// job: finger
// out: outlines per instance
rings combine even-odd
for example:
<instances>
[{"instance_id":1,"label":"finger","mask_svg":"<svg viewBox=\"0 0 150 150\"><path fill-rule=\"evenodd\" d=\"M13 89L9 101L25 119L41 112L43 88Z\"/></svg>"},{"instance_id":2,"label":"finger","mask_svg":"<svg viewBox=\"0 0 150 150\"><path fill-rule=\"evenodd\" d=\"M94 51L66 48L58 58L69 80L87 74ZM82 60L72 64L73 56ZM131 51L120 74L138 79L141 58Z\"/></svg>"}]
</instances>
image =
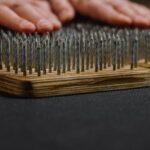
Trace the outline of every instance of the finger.
<instances>
[{"instance_id":1,"label":"finger","mask_svg":"<svg viewBox=\"0 0 150 150\"><path fill-rule=\"evenodd\" d=\"M132 2L131 3L131 7L138 13L136 14L140 14L142 16L150 19L150 9L142 5Z\"/></svg>"},{"instance_id":2,"label":"finger","mask_svg":"<svg viewBox=\"0 0 150 150\"><path fill-rule=\"evenodd\" d=\"M75 15L75 13L74 9L71 5L68 0L51 0L50 3L54 12L55 12L59 19L63 22L69 21L73 19Z\"/></svg>"},{"instance_id":3,"label":"finger","mask_svg":"<svg viewBox=\"0 0 150 150\"><path fill-rule=\"evenodd\" d=\"M46 18L52 22L53 24L54 29L58 29L62 26L61 23L57 17L51 10L49 3L48 4L45 0L45 2L41 1L37 1L34 6L36 10Z\"/></svg>"},{"instance_id":4,"label":"finger","mask_svg":"<svg viewBox=\"0 0 150 150\"><path fill-rule=\"evenodd\" d=\"M0 8L0 25L5 26L14 30L20 31L23 32L31 32L35 31L36 28L34 24L28 21L27 20L20 17L14 12L9 8L5 6L1 5Z\"/></svg>"},{"instance_id":5,"label":"finger","mask_svg":"<svg viewBox=\"0 0 150 150\"><path fill-rule=\"evenodd\" d=\"M86 15L87 17L87 15L91 17L105 22L110 24L117 25L130 25L132 22L130 18L125 15L122 14L117 12L116 10L111 7L111 5L105 3L100 1L95 0L91 1L81 0L83 1L79 0L71 0L72 3L75 7L80 13Z\"/></svg>"},{"instance_id":6,"label":"finger","mask_svg":"<svg viewBox=\"0 0 150 150\"><path fill-rule=\"evenodd\" d=\"M131 7L130 2L117 0L112 1L108 2L118 11L121 13L123 13L123 14L128 16L129 17L133 20L133 25L145 27L148 27L149 25L149 21L147 19L140 15L136 13L136 11Z\"/></svg>"},{"instance_id":7,"label":"finger","mask_svg":"<svg viewBox=\"0 0 150 150\"><path fill-rule=\"evenodd\" d=\"M0 4L10 7L12 7L16 5L20 5L24 3L24 0L0 0ZM26 2L30 2L32 0L26 0Z\"/></svg>"},{"instance_id":8,"label":"finger","mask_svg":"<svg viewBox=\"0 0 150 150\"><path fill-rule=\"evenodd\" d=\"M60 29L62 25L60 21L58 19L56 15L52 12L45 13L47 12L45 11L46 12L42 12L44 11L39 8L34 8L40 13L48 20L53 24L53 29L55 30Z\"/></svg>"},{"instance_id":9,"label":"finger","mask_svg":"<svg viewBox=\"0 0 150 150\"><path fill-rule=\"evenodd\" d=\"M53 25L51 21L46 18L33 7L32 5L26 4L27 5L16 7L14 8L15 12L22 17L34 23L36 26L38 32L52 31L53 29Z\"/></svg>"}]
</instances>

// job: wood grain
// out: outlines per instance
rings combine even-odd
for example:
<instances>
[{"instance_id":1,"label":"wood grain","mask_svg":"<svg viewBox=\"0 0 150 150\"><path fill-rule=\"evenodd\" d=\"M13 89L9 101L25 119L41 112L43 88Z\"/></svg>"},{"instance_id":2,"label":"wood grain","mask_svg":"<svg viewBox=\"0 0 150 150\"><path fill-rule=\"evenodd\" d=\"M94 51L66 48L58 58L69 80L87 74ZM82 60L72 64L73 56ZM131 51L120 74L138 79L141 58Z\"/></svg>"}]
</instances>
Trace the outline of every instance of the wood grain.
<instances>
[{"instance_id":1,"label":"wood grain","mask_svg":"<svg viewBox=\"0 0 150 150\"><path fill-rule=\"evenodd\" d=\"M94 70L90 70L76 75L75 71L69 72L61 75L57 75L55 72L47 74L48 75L42 75L41 77L37 77L37 74L29 75L27 77L23 77L21 73L17 75L15 75L12 71L8 73L4 70L0 71L0 91L13 95L27 97L37 97L54 96L58 95L75 94L91 92L103 91L134 88L150 86L150 71L149 67L139 67L136 69L132 70L128 69L131 67L127 66L124 68L116 71L112 71L112 68L111 68L95 73Z\"/></svg>"}]
</instances>

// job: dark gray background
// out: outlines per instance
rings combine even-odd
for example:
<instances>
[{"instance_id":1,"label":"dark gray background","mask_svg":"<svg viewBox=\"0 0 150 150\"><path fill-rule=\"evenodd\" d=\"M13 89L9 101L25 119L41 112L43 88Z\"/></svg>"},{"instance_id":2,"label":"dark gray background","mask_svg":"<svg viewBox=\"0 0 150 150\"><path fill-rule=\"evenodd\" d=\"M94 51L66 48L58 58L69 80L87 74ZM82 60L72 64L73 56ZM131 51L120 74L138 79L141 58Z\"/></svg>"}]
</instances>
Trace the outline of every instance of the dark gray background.
<instances>
[{"instance_id":1,"label":"dark gray background","mask_svg":"<svg viewBox=\"0 0 150 150\"><path fill-rule=\"evenodd\" d=\"M139 89L119 91L98 93L69 96L54 97L39 99L22 99L5 96L0 93L0 150L26 150L30 149L35 150L90 150L92 149L97 150L103 149L101 150L143 150L150 149L150 109L150 88L143 88Z\"/></svg>"},{"instance_id":2,"label":"dark gray background","mask_svg":"<svg viewBox=\"0 0 150 150\"><path fill-rule=\"evenodd\" d=\"M89 150L93 149L96 150L103 150L145 150L150 148L149 140L150 136L150 88L145 88L141 89L110 92L87 94L83 95L69 96L55 97L40 99L19 99L0 96L0 150L11 150L12 148L15 150L26 150L30 149L35 150Z\"/></svg>"}]
</instances>

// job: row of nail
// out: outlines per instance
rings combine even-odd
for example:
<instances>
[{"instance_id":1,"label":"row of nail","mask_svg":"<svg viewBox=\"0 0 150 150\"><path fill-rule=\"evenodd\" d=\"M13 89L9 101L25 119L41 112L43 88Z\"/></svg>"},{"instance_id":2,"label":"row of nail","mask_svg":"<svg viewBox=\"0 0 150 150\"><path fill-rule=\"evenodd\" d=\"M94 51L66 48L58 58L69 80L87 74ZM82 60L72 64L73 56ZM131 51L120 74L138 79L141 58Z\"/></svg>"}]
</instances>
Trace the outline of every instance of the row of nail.
<instances>
[{"instance_id":1,"label":"row of nail","mask_svg":"<svg viewBox=\"0 0 150 150\"><path fill-rule=\"evenodd\" d=\"M50 33L39 34L37 33L33 34L17 33L10 31L0 30L0 68L1 70L5 69L9 72L13 70L17 75L20 71L25 76L36 73L38 76L45 75L48 73L55 73L59 75L63 73L71 72L75 72L79 74L81 72L92 71L97 72L109 69L115 70L122 69L126 66L129 66L130 70L138 67L138 63L141 59L145 60L145 63L149 63L150 59L150 30L131 29L131 28L124 29L120 29L108 27L102 27L98 25L88 24L84 24L74 24L67 27L62 28L61 30Z\"/></svg>"}]
</instances>

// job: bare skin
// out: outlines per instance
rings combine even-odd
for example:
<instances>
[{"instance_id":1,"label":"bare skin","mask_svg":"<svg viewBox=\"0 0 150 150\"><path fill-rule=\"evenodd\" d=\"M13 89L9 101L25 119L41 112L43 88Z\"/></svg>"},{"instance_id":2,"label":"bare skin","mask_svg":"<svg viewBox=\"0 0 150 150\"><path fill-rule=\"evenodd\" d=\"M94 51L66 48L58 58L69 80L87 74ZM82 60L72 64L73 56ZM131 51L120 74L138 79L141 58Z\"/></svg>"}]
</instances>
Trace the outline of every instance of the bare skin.
<instances>
[{"instance_id":1,"label":"bare skin","mask_svg":"<svg viewBox=\"0 0 150 150\"><path fill-rule=\"evenodd\" d=\"M47 31L51 31L55 29L57 29L61 27L61 23L57 17L52 11L48 1L42 0L10 0L4 1L6 0L0 0L0 24L7 27L18 31L27 32L32 32L37 31L42 32Z\"/></svg>"},{"instance_id":2,"label":"bare skin","mask_svg":"<svg viewBox=\"0 0 150 150\"><path fill-rule=\"evenodd\" d=\"M146 27L150 27L150 10L144 6L137 4L127 0L70 0L75 8L82 14L86 15L104 22L114 25L121 25L125 26L130 25Z\"/></svg>"},{"instance_id":3,"label":"bare skin","mask_svg":"<svg viewBox=\"0 0 150 150\"><path fill-rule=\"evenodd\" d=\"M73 19L77 10L81 14L113 25L126 26L130 25L144 27L150 27L150 9L146 7L127 0L48 0L50 1L44 0L0 0L0 25L5 26L14 30L22 32L43 32L47 31L49 32L61 28L62 24Z\"/></svg>"}]
</instances>

